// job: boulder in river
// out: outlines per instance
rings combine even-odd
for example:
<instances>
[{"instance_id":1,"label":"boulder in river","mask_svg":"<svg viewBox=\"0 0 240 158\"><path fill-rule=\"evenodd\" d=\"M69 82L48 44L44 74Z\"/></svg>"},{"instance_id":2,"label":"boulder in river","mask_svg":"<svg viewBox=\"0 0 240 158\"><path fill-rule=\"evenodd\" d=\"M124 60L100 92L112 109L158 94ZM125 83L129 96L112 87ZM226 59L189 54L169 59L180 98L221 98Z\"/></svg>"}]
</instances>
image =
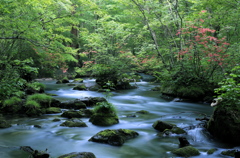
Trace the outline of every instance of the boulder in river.
<instances>
[{"instance_id":1,"label":"boulder in river","mask_svg":"<svg viewBox=\"0 0 240 158\"><path fill-rule=\"evenodd\" d=\"M46 114L50 114L61 113L62 112L60 108L54 107L50 107L46 109Z\"/></svg>"},{"instance_id":2,"label":"boulder in river","mask_svg":"<svg viewBox=\"0 0 240 158\"><path fill-rule=\"evenodd\" d=\"M162 132L167 129L172 129L175 125L165 122L158 120L152 125L153 127L153 128L161 132Z\"/></svg>"},{"instance_id":3,"label":"boulder in river","mask_svg":"<svg viewBox=\"0 0 240 158\"><path fill-rule=\"evenodd\" d=\"M85 124L82 120L72 119L70 120L68 120L62 123L60 126L73 127L87 127L86 122Z\"/></svg>"},{"instance_id":4,"label":"boulder in river","mask_svg":"<svg viewBox=\"0 0 240 158\"><path fill-rule=\"evenodd\" d=\"M76 100L70 101L62 102L60 105L61 108L70 109L76 109L74 110L82 109L86 109L86 104L79 99L74 99Z\"/></svg>"},{"instance_id":5,"label":"boulder in river","mask_svg":"<svg viewBox=\"0 0 240 158\"><path fill-rule=\"evenodd\" d=\"M102 126L108 126L119 123L119 121L118 117L116 113L116 110L114 105L108 102L102 102L95 106L94 109L94 114L90 117L89 121L93 123L91 124Z\"/></svg>"},{"instance_id":6,"label":"boulder in river","mask_svg":"<svg viewBox=\"0 0 240 158\"><path fill-rule=\"evenodd\" d=\"M87 90L87 87L83 84L78 84L80 85L76 85L73 89L74 90Z\"/></svg>"},{"instance_id":7,"label":"boulder in river","mask_svg":"<svg viewBox=\"0 0 240 158\"><path fill-rule=\"evenodd\" d=\"M44 151L36 150L33 149L29 146L22 146L21 145L20 150L22 150L26 152L30 153L33 158L48 158L51 156L49 154Z\"/></svg>"},{"instance_id":8,"label":"boulder in river","mask_svg":"<svg viewBox=\"0 0 240 158\"><path fill-rule=\"evenodd\" d=\"M98 132L98 133L89 139L89 141L97 142L100 143L104 143L109 144L115 146L120 146L124 144L126 140L128 140L137 137L139 134L136 132L131 130L125 129L120 129L114 130L106 129L106 130Z\"/></svg>"},{"instance_id":9,"label":"boulder in river","mask_svg":"<svg viewBox=\"0 0 240 158\"><path fill-rule=\"evenodd\" d=\"M81 111L77 111L72 110L68 111L65 111L61 116L61 117L72 118L81 118L85 116L83 112Z\"/></svg>"},{"instance_id":10,"label":"boulder in river","mask_svg":"<svg viewBox=\"0 0 240 158\"><path fill-rule=\"evenodd\" d=\"M81 101L85 103L87 107L92 107L96 105L98 103L102 102L106 102L107 100L103 97L85 97L84 99L80 99Z\"/></svg>"},{"instance_id":11,"label":"boulder in river","mask_svg":"<svg viewBox=\"0 0 240 158\"><path fill-rule=\"evenodd\" d=\"M96 158L95 155L91 152L73 152L68 154L67 154L57 157L60 158Z\"/></svg>"},{"instance_id":12,"label":"boulder in river","mask_svg":"<svg viewBox=\"0 0 240 158\"><path fill-rule=\"evenodd\" d=\"M185 157L197 156L201 154L200 153L199 150L191 146L184 146L186 147L179 148L172 151L172 153L178 156Z\"/></svg>"},{"instance_id":13,"label":"boulder in river","mask_svg":"<svg viewBox=\"0 0 240 158\"><path fill-rule=\"evenodd\" d=\"M221 140L224 142L233 144L240 145L240 105L234 105L227 101L228 100L223 100L221 103L216 106L214 111L213 114L208 122L207 127L208 131L216 138Z\"/></svg>"}]
</instances>

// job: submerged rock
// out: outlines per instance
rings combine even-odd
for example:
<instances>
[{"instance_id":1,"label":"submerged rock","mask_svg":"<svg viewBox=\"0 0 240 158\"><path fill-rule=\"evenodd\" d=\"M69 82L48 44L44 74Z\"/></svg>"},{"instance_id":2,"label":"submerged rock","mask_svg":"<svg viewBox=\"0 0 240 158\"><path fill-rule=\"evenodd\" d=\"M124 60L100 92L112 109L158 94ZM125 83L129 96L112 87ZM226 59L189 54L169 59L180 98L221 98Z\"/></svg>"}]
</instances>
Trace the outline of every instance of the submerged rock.
<instances>
[{"instance_id":1,"label":"submerged rock","mask_svg":"<svg viewBox=\"0 0 240 158\"><path fill-rule=\"evenodd\" d=\"M26 152L30 153L33 158L48 158L51 156L49 154L44 151L36 150L33 149L29 146L22 146L21 145L20 150L22 150Z\"/></svg>"},{"instance_id":2,"label":"submerged rock","mask_svg":"<svg viewBox=\"0 0 240 158\"><path fill-rule=\"evenodd\" d=\"M126 140L134 138L138 136L139 134L137 132L130 130L125 129L121 129L113 130L107 129L105 130L100 132L95 135L88 140L91 141L100 143L104 143L109 144L115 146L120 146L124 144Z\"/></svg>"},{"instance_id":3,"label":"submerged rock","mask_svg":"<svg viewBox=\"0 0 240 158\"><path fill-rule=\"evenodd\" d=\"M136 113L141 114L149 114L149 112L145 110L139 110L141 111L137 111Z\"/></svg>"},{"instance_id":4,"label":"submerged rock","mask_svg":"<svg viewBox=\"0 0 240 158\"><path fill-rule=\"evenodd\" d=\"M86 123L85 123L81 120L71 119L73 120L68 120L62 123L60 126L73 127L87 127Z\"/></svg>"},{"instance_id":5,"label":"submerged rock","mask_svg":"<svg viewBox=\"0 0 240 158\"><path fill-rule=\"evenodd\" d=\"M95 155L91 152L73 152L68 154L67 154L57 157L60 158L96 158Z\"/></svg>"},{"instance_id":6,"label":"submerged rock","mask_svg":"<svg viewBox=\"0 0 240 158\"><path fill-rule=\"evenodd\" d=\"M185 157L197 156L201 154L200 153L199 150L191 146L187 146L177 149L173 150L172 153L178 156Z\"/></svg>"}]
</instances>

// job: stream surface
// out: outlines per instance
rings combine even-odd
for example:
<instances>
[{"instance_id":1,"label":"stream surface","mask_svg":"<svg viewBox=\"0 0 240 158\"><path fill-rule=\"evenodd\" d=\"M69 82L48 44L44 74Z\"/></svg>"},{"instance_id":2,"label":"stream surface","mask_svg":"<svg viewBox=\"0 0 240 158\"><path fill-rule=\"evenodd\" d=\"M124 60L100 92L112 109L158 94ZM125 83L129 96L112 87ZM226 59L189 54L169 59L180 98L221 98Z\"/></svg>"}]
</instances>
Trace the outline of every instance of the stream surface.
<instances>
[{"instance_id":1,"label":"stream surface","mask_svg":"<svg viewBox=\"0 0 240 158\"><path fill-rule=\"evenodd\" d=\"M167 136L161 137L157 136L158 132L152 126L155 121L160 120L176 124L177 126L187 130L187 135L184 135L193 146L201 151L201 155L194 157L199 158L212 158L227 157L220 154L223 150L240 148L225 144L213 139L203 127L198 125L202 122L196 120L196 118L203 117L202 113L210 116L214 109L207 104L180 102L174 102L160 98L159 92L150 90L158 84L147 82L137 82L138 89L124 90L113 92L108 101L115 105L117 109L120 123L109 127L101 127L92 125L88 118L81 118L89 127L78 127L72 128L59 126L67 119L59 116L62 114L56 114L44 115L40 117L29 118L25 117L15 117L13 116L5 118L12 122L12 127L4 129L0 129L0 158L27 158L30 154L20 150L18 146L30 146L34 149L39 150L46 150L54 158L72 152L93 152L97 158L160 158L177 157L170 152L179 147L178 135ZM138 137L126 141L124 145L120 147L112 146L88 141L92 136L101 131L107 129L121 129L119 128L133 130L139 133ZM105 93L90 91L82 91L72 90L73 87L62 84L55 84L56 80L41 81L46 85L46 93L57 94L56 98L62 101L78 99L86 97L105 97ZM84 82L87 86L94 85L96 80L86 78ZM218 149L213 155L208 155L206 151L212 148ZM139 114L135 112L145 109L150 114ZM53 122L53 118L60 118L61 122ZM137 117L126 117L130 114L135 114ZM41 128L33 127L40 124Z\"/></svg>"}]
</instances>

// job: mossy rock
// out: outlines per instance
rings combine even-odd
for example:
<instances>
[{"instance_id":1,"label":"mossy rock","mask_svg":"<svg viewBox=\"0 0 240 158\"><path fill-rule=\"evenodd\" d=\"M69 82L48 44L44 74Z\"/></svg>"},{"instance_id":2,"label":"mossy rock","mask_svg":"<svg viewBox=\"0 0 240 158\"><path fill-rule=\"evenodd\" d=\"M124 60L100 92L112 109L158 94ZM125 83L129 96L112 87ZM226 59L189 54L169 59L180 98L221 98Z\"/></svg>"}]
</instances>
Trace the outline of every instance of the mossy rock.
<instances>
[{"instance_id":1,"label":"mossy rock","mask_svg":"<svg viewBox=\"0 0 240 158\"><path fill-rule=\"evenodd\" d=\"M221 154L224 155L234 157L236 152L238 151L236 150L224 150L226 151L222 151Z\"/></svg>"},{"instance_id":2,"label":"mossy rock","mask_svg":"<svg viewBox=\"0 0 240 158\"><path fill-rule=\"evenodd\" d=\"M96 158L96 157L93 153L89 152L74 152L67 154L57 157L60 158Z\"/></svg>"},{"instance_id":3,"label":"mossy rock","mask_svg":"<svg viewBox=\"0 0 240 158\"><path fill-rule=\"evenodd\" d=\"M78 99L77 99L73 101L62 102L59 106L59 107L67 109L72 109L76 110L81 109L86 109L87 108L85 103Z\"/></svg>"},{"instance_id":4,"label":"mossy rock","mask_svg":"<svg viewBox=\"0 0 240 158\"><path fill-rule=\"evenodd\" d=\"M240 134L239 136L240 130L240 105L234 105L228 102L228 101L224 101L217 105L212 116L208 122L207 127L208 130L214 137L219 139L226 143L232 143L230 144L240 145Z\"/></svg>"},{"instance_id":5,"label":"mossy rock","mask_svg":"<svg viewBox=\"0 0 240 158\"><path fill-rule=\"evenodd\" d=\"M7 128L11 127L11 124L5 120L0 120L0 128Z\"/></svg>"},{"instance_id":6,"label":"mossy rock","mask_svg":"<svg viewBox=\"0 0 240 158\"><path fill-rule=\"evenodd\" d=\"M58 122L62 120L58 118L57 118L56 118L51 121L56 122Z\"/></svg>"},{"instance_id":7,"label":"mossy rock","mask_svg":"<svg viewBox=\"0 0 240 158\"><path fill-rule=\"evenodd\" d=\"M46 109L46 114L50 114L61 113L62 112L60 108L54 107L50 107Z\"/></svg>"},{"instance_id":8,"label":"mossy rock","mask_svg":"<svg viewBox=\"0 0 240 158\"><path fill-rule=\"evenodd\" d=\"M106 102L107 100L103 97L87 97L81 100L81 101L85 103L87 107L92 107L96 105L98 103L102 102Z\"/></svg>"},{"instance_id":9,"label":"mossy rock","mask_svg":"<svg viewBox=\"0 0 240 158\"><path fill-rule=\"evenodd\" d=\"M73 127L87 127L86 123L84 123L84 122L80 120L72 119L73 120L68 120L62 123L60 126Z\"/></svg>"},{"instance_id":10,"label":"mossy rock","mask_svg":"<svg viewBox=\"0 0 240 158\"><path fill-rule=\"evenodd\" d=\"M73 90L87 90L87 87L83 84L79 85L78 85L73 88Z\"/></svg>"},{"instance_id":11,"label":"mossy rock","mask_svg":"<svg viewBox=\"0 0 240 158\"><path fill-rule=\"evenodd\" d=\"M74 79L73 83L83 83L84 80L81 78L78 78Z\"/></svg>"},{"instance_id":12,"label":"mossy rock","mask_svg":"<svg viewBox=\"0 0 240 158\"><path fill-rule=\"evenodd\" d=\"M167 135L176 134L186 134L187 132L181 128L177 127L174 126L172 129L165 129L163 132L163 134Z\"/></svg>"},{"instance_id":13,"label":"mossy rock","mask_svg":"<svg viewBox=\"0 0 240 158\"><path fill-rule=\"evenodd\" d=\"M139 110L141 111L137 111L136 113L141 114L149 114L149 112L145 110Z\"/></svg>"},{"instance_id":14,"label":"mossy rock","mask_svg":"<svg viewBox=\"0 0 240 158\"><path fill-rule=\"evenodd\" d=\"M211 148L213 149L209 149L207 152L208 155L210 155L214 153L214 152L218 150L215 148Z\"/></svg>"},{"instance_id":15,"label":"mossy rock","mask_svg":"<svg viewBox=\"0 0 240 158\"><path fill-rule=\"evenodd\" d=\"M100 143L104 143L109 144L115 146L120 146L124 144L126 140L128 140L137 137L139 134L136 132L131 130L125 129L121 129L113 130L107 129L103 131L101 131L89 139L89 141L97 142Z\"/></svg>"},{"instance_id":16,"label":"mossy rock","mask_svg":"<svg viewBox=\"0 0 240 158\"><path fill-rule=\"evenodd\" d=\"M153 128L161 132L162 132L167 129L171 129L176 126L177 125L175 125L165 122L158 120L152 125L153 127Z\"/></svg>"},{"instance_id":17,"label":"mossy rock","mask_svg":"<svg viewBox=\"0 0 240 158\"><path fill-rule=\"evenodd\" d=\"M91 123L92 121L92 124L100 126L110 126L116 124L120 123L119 122L118 116L116 115L111 115L109 114L104 116L101 114L93 114L89 120Z\"/></svg>"},{"instance_id":18,"label":"mossy rock","mask_svg":"<svg viewBox=\"0 0 240 158\"><path fill-rule=\"evenodd\" d=\"M45 113L42 109L36 108L30 108L32 109L28 109L25 113L27 116L31 117L40 116Z\"/></svg>"},{"instance_id":19,"label":"mossy rock","mask_svg":"<svg viewBox=\"0 0 240 158\"><path fill-rule=\"evenodd\" d=\"M83 112L79 111L75 111L69 110L71 111L65 111L61 116L61 117L72 118L81 118L85 116Z\"/></svg>"},{"instance_id":20,"label":"mossy rock","mask_svg":"<svg viewBox=\"0 0 240 158\"><path fill-rule=\"evenodd\" d=\"M173 150L172 153L178 156L185 157L197 156L201 154L200 153L199 150L191 146L185 146L185 147Z\"/></svg>"}]
</instances>

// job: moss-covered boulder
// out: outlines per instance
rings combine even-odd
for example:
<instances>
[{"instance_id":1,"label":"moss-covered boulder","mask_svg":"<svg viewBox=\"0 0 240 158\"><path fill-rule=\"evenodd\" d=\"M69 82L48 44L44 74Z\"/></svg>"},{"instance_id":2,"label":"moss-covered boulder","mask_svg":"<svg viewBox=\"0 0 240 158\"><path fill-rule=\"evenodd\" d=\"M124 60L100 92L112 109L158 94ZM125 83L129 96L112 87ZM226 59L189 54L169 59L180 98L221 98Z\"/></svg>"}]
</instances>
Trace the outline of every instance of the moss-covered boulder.
<instances>
[{"instance_id":1,"label":"moss-covered boulder","mask_svg":"<svg viewBox=\"0 0 240 158\"><path fill-rule=\"evenodd\" d=\"M61 117L72 118L81 118L85 116L83 112L81 111L77 111L72 110L68 111L65 111L61 116Z\"/></svg>"},{"instance_id":2,"label":"moss-covered boulder","mask_svg":"<svg viewBox=\"0 0 240 158\"><path fill-rule=\"evenodd\" d=\"M216 107L213 114L208 122L207 127L208 131L216 138L222 140L223 142L230 143L238 145L240 145L240 105L234 105L227 101L223 101L218 105Z\"/></svg>"},{"instance_id":3,"label":"moss-covered boulder","mask_svg":"<svg viewBox=\"0 0 240 158\"><path fill-rule=\"evenodd\" d=\"M85 103L87 107L92 107L96 105L97 103L106 102L107 100L103 97L87 97L83 99L80 100Z\"/></svg>"},{"instance_id":4,"label":"moss-covered boulder","mask_svg":"<svg viewBox=\"0 0 240 158\"><path fill-rule=\"evenodd\" d=\"M170 129L165 129L163 132L164 135L178 134L186 134L187 132L181 128L175 126Z\"/></svg>"},{"instance_id":5,"label":"moss-covered boulder","mask_svg":"<svg viewBox=\"0 0 240 158\"><path fill-rule=\"evenodd\" d=\"M73 83L83 83L84 80L81 78L75 78L73 81Z\"/></svg>"},{"instance_id":6,"label":"moss-covered boulder","mask_svg":"<svg viewBox=\"0 0 240 158\"><path fill-rule=\"evenodd\" d=\"M201 154L200 153L199 150L191 146L187 146L177 149L173 150L172 153L178 156L185 157L197 156Z\"/></svg>"},{"instance_id":7,"label":"moss-covered boulder","mask_svg":"<svg viewBox=\"0 0 240 158\"><path fill-rule=\"evenodd\" d=\"M96 156L91 152L73 152L68 154L67 154L57 157L60 158L96 158Z\"/></svg>"},{"instance_id":8,"label":"moss-covered boulder","mask_svg":"<svg viewBox=\"0 0 240 158\"><path fill-rule=\"evenodd\" d=\"M224 155L234 157L236 152L238 151L236 150L224 150L226 151L222 151L221 154ZM236 156L236 158L237 158L237 157Z\"/></svg>"},{"instance_id":9,"label":"moss-covered boulder","mask_svg":"<svg viewBox=\"0 0 240 158\"><path fill-rule=\"evenodd\" d=\"M75 90L87 90L87 89L86 85L82 84L78 85L77 85L72 89Z\"/></svg>"},{"instance_id":10,"label":"moss-covered boulder","mask_svg":"<svg viewBox=\"0 0 240 158\"><path fill-rule=\"evenodd\" d=\"M54 107L50 107L46 109L46 114L50 114L61 113L62 112L60 108Z\"/></svg>"},{"instance_id":11,"label":"moss-covered boulder","mask_svg":"<svg viewBox=\"0 0 240 158\"><path fill-rule=\"evenodd\" d=\"M164 132L164 130L169 129L171 129L176 126L177 125L175 125L165 122L158 120L155 122L154 123L152 126L153 128L161 132Z\"/></svg>"},{"instance_id":12,"label":"moss-covered boulder","mask_svg":"<svg viewBox=\"0 0 240 158\"><path fill-rule=\"evenodd\" d=\"M110 126L116 124L120 123L119 122L118 116L116 115L107 115L97 114L93 114L89 120L91 123L92 121L92 124L100 126Z\"/></svg>"},{"instance_id":13,"label":"moss-covered boulder","mask_svg":"<svg viewBox=\"0 0 240 158\"><path fill-rule=\"evenodd\" d=\"M70 82L68 78L66 77L65 77L62 79L57 81L56 84L69 83Z\"/></svg>"},{"instance_id":14,"label":"moss-covered boulder","mask_svg":"<svg viewBox=\"0 0 240 158\"><path fill-rule=\"evenodd\" d=\"M88 140L91 141L100 143L104 143L109 144L115 146L120 146L124 144L126 140L134 138L138 136L139 134L137 132L130 130L125 129L121 129L113 130L107 129L105 130L100 132L95 135Z\"/></svg>"},{"instance_id":15,"label":"moss-covered boulder","mask_svg":"<svg viewBox=\"0 0 240 158\"><path fill-rule=\"evenodd\" d=\"M63 102L59 105L59 107L67 109L72 109L76 110L81 109L86 109L87 108L85 103L80 100L81 99L77 99L73 101L69 101Z\"/></svg>"},{"instance_id":16,"label":"moss-covered boulder","mask_svg":"<svg viewBox=\"0 0 240 158\"><path fill-rule=\"evenodd\" d=\"M93 108L94 114L90 117L89 121L93 123L91 124L102 126L108 126L113 125L119 123L119 121L118 117L116 113L116 110L114 105L108 102L102 102Z\"/></svg>"},{"instance_id":17,"label":"moss-covered boulder","mask_svg":"<svg viewBox=\"0 0 240 158\"><path fill-rule=\"evenodd\" d=\"M210 155L214 153L214 152L218 150L215 148L211 148L213 149L209 149L207 152L208 155Z\"/></svg>"},{"instance_id":18,"label":"moss-covered boulder","mask_svg":"<svg viewBox=\"0 0 240 158\"><path fill-rule=\"evenodd\" d=\"M11 127L11 124L5 120L0 120L0 128L6 128Z\"/></svg>"},{"instance_id":19,"label":"moss-covered boulder","mask_svg":"<svg viewBox=\"0 0 240 158\"><path fill-rule=\"evenodd\" d=\"M82 120L72 119L70 120L68 120L62 123L60 126L73 127L87 127L86 122L85 124Z\"/></svg>"}]
</instances>

